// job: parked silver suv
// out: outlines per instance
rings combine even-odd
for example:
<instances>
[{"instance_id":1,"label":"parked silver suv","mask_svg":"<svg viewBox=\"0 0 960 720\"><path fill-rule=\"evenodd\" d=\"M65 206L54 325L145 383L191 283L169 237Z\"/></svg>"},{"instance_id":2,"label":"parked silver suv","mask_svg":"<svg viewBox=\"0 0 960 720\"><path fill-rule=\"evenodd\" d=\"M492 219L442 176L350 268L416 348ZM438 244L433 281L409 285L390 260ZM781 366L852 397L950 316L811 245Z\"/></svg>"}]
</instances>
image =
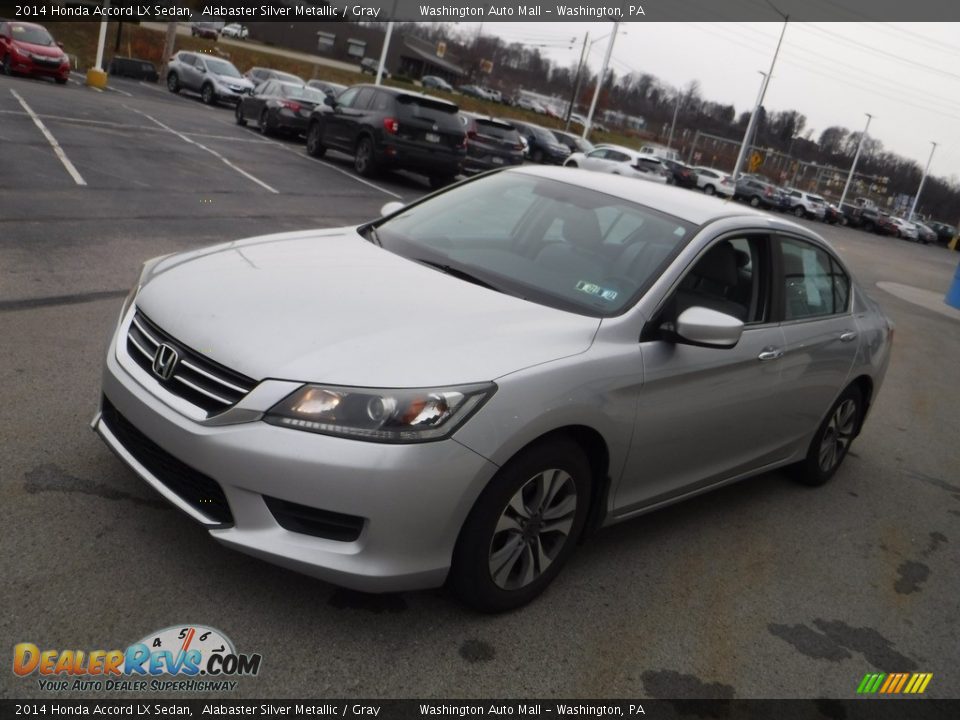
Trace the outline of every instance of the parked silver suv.
<instances>
[{"instance_id":1,"label":"parked silver suv","mask_svg":"<svg viewBox=\"0 0 960 720\"><path fill-rule=\"evenodd\" d=\"M225 59L210 56L200 53L181 51L174 55L168 65L166 81L168 89L174 93L186 90L199 93L204 103L210 105L222 102L237 103L243 95L252 93L254 87L252 83L241 75L235 66Z\"/></svg>"}]
</instances>

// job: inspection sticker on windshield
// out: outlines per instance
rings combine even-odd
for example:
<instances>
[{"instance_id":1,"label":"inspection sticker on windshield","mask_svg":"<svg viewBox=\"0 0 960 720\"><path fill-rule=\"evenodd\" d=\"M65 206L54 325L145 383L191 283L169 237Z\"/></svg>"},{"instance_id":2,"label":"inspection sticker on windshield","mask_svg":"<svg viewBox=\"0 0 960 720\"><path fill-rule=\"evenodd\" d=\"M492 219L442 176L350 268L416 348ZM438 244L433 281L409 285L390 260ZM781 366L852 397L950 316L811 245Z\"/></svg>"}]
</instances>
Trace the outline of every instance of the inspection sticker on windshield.
<instances>
[{"instance_id":1,"label":"inspection sticker on windshield","mask_svg":"<svg viewBox=\"0 0 960 720\"><path fill-rule=\"evenodd\" d=\"M610 302L616 299L618 292L614 290L602 288L601 286L585 281L578 281L576 285L576 290L591 295L599 297L604 300Z\"/></svg>"}]
</instances>

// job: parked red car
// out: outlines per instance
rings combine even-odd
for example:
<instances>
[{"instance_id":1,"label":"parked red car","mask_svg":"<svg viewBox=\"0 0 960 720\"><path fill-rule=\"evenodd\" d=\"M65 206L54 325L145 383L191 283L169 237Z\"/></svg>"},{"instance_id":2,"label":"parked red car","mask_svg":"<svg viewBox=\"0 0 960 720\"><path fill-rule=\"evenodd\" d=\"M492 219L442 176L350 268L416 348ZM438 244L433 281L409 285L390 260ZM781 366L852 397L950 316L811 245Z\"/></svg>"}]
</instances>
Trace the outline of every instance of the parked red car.
<instances>
[{"instance_id":1,"label":"parked red car","mask_svg":"<svg viewBox=\"0 0 960 720\"><path fill-rule=\"evenodd\" d=\"M53 77L57 83L64 84L68 81L70 70L70 61L60 46L43 26L35 24L16 21L2 21L0 25L0 60L4 74L11 75L15 73L48 77Z\"/></svg>"}]
</instances>

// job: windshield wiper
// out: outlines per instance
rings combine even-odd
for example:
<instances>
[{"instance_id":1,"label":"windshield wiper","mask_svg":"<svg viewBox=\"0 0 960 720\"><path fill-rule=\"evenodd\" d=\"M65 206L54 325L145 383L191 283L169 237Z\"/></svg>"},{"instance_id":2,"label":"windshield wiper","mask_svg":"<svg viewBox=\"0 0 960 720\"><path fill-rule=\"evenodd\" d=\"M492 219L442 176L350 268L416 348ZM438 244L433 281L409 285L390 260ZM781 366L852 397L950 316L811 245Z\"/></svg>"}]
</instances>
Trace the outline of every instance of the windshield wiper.
<instances>
[{"instance_id":1,"label":"windshield wiper","mask_svg":"<svg viewBox=\"0 0 960 720\"><path fill-rule=\"evenodd\" d=\"M432 267L454 277L470 282L479 286L505 294L512 294L499 287L496 286L487 281L472 274L469 271L443 263L420 258L415 258L416 262Z\"/></svg>"}]
</instances>

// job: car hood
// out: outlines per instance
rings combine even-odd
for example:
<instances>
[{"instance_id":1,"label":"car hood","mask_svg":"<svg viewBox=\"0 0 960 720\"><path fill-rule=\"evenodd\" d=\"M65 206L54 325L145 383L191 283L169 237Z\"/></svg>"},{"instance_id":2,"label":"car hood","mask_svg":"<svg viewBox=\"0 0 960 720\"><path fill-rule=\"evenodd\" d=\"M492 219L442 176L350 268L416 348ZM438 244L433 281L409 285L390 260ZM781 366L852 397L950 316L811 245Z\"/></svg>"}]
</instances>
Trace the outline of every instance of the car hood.
<instances>
[{"instance_id":1,"label":"car hood","mask_svg":"<svg viewBox=\"0 0 960 720\"><path fill-rule=\"evenodd\" d=\"M244 77L237 77L218 74L214 73L217 80L222 83L228 85L242 87L248 89L252 89L254 86L251 81Z\"/></svg>"},{"instance_id":2,"label":"car hood","mask_svg":"<svg viewBox=\"0 0 960 720\"><path fill-rule=\"evenodd\" d=\"M179 342L247 376L373 387L424 387L488 381L524 368L586 351L592 342L601 320L543 306L463 281L370 244L352 228L252 238L165 258L152 267L144 279L136 303L147 316Z\"/></svg>"}]
</instances>

